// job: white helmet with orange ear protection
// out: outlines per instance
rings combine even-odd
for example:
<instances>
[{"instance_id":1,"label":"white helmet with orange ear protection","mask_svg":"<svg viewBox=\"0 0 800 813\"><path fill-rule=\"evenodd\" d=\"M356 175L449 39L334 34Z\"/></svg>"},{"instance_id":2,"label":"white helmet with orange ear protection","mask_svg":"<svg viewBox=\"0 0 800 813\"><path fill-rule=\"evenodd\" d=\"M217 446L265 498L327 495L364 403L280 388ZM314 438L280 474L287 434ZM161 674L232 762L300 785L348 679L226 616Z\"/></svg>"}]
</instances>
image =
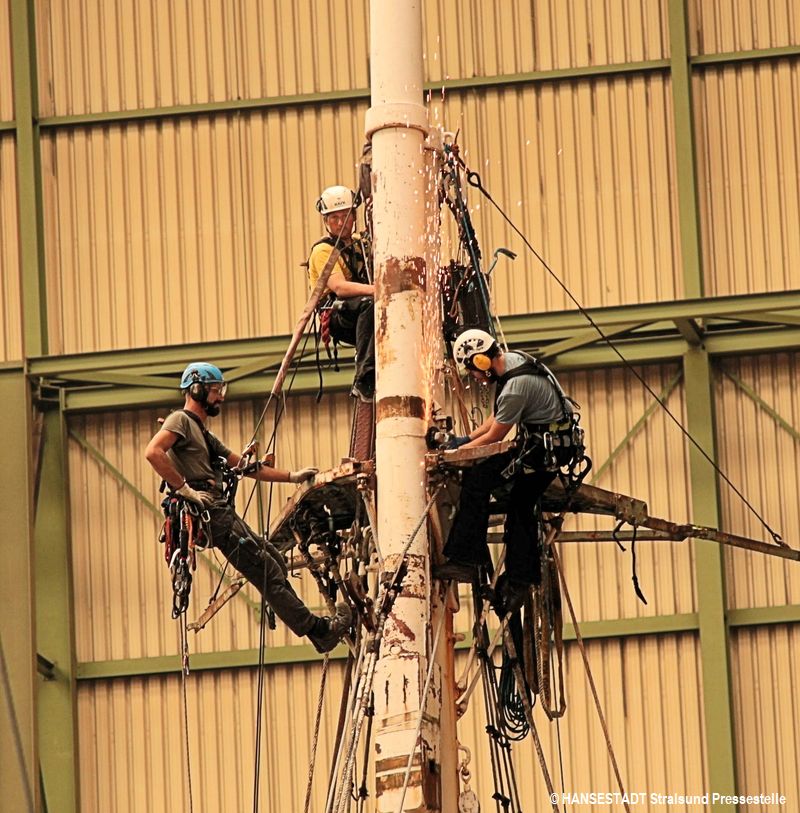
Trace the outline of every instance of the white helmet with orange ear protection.
<instances>
[{"instance_id":1,"label":"white helmet with orange ear protection","mask_svg":"<svg viewBox=\"0 0 800 813\"><path fill-rule=\"evenodd\" d=\"M474 328L465 331L456 338L453 347L453 354L455 361L469 369L485 372L491 367L491 361L499 349L495 339L488 332Z\"/></svg>"}]
</instances>

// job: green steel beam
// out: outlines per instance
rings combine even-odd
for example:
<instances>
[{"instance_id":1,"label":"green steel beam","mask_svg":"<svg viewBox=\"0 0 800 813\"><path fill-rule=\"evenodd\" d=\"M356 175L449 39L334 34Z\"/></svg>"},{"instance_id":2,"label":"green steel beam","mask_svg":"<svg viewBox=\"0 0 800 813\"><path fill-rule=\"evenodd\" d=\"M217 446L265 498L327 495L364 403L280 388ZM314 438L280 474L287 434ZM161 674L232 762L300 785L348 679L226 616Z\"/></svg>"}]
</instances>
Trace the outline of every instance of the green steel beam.
<instances>
[{"instance_id":1,"label":"green steel beam","mask_svg":"<svg viewBox=\"0 0 800 813\"><path fill-rule=\"evenodd\" d=\"M681 614L585 622L580 625L581 636L586 640L617 639L649 635L688 633L699 631L700 625L698 612ZM79 663L77 667L77 680L111 679L180 672L180 659L178 655L125 659ZM730 626L740 628L800 623L800 605L732 610L728 613ZM191 671L249 668L258 665L258 649L193 654L190 659ZM265 651L265 662L269 667L321 661L323 656L307 645L268 647ZM575 641L575 631L571 624L565 624L564 641ZM335 659L344 659L348 653L344 646L339 646L330 655ZM468 634L455 648L462 650L471 647L472 635Z\"/></svg>"},{"instance_id":2,"label":"green steel beam","mask_svg":"<svg viewBox=\"0 0 800 813\"><path fill-rule=\"evenodd\" d=\"M117 387L67 388L65 407L69 413L95 412L110 410L175 405L177 396L166 387L154 388ZM800 329L770 330L743 331L723 336L711 336L704 340L704 348L713 356L750 354L800 349ZM614 344L630 364L653 364L680 360L687 347L686 341L677 335L673 337L643 337L618 340ZM560 354L552 367L557 370L578 370L621 365L620 357L608 346L600 344ZM258 376L240 379L229 389L228 400L266 397L271 387L272 377ZM340 371L324 370L325 393L346 390L351 382L352 373L346 360L339 359L344 362ZM293 394L312 394L318 392L319 382L317 370L306 365L298 372L292 388ZM511 338L506 334L511 346L529 348L532 342ZM185 353L184 359L192 357L190 353Z\"/></svg>"},{"instance_id":3,"label":"green steel beam","mask_svg":"<svg viewBox=\"0 0 800 813\"><path fill-rule=\"evenodd\" d=\"M781 312L779 313L760 313L756 314L742 313L738 314L737 319L740 321L753 321L763 324L768 323L784 325L791 325L800 326L800 314L796 313Z\"/></svg>"},{"instance_id":4,"label":"green steel beam","mask_svg":"<svg viewBox=\"0 0 800 813\"><path fill-rule=\"evenodd\" d=\"M696 631L698 624L697 614L692 613L674 615L587 622L579 625L583 639L597 639ZM104 679L178 672L180 668L180 659L178 655L122 660L85 662L78 665L78 679ZM211 653L198 653L191 656L190 663L193 671L250 667L258 665L258 649ZM323 656L307 645L269 647L265 651L265 663L274 666L320 661ZM456 649L468 649L472 643L472 634L467 634L464 639L456 645ZM575 633L571 624L565 624L564 640L575 641ZM340 644L330 655L335 658L344 658L347 654L346 648Z\"/></svg>"},{"instance_id":5,"label":"green steel beam","mask_svg":"<svg viewBox=\"0 0 800 813\"><path fill-rule=\"evenodd\" d=\"M761 330L750 333L742 330L739 336L732 333L716 335L705 338L703 344L710 356L717 357L729 355L753 355L761 353L792 352L800 348L800 329L781 329L779 330Z\"/></svg>"},{"instance_id":6,"label":"green steel beam","mask_svg":"<svg viewBox=\"0 0 800 813\"><path fill-rule=\"evenodd\" d=\"M800 442L800 432L791 424L786 420L752 388L734 374L722 368L722 373L750 398L796 441Z\"/></svg>"},{"instance_id":7,"label":"green steel beam","mask_svg":"<svg viewBox=\"0 0 800 813\"><path fill-rule=\"evenodd\" d=\"M793 45L764 49L760 49L732 52L724 52L691 56L690 61L692 65L708 65L733 64L745 61L751 61L774 60L800 57L800 46Z\"/></svg>"},{"instance_id":8,"label":"green steel beam","mask_svg":"<svg viewBox=\"0 0 800 813\"><path fill-rule=\"evenodd\" d=\"M21 370L1 370L0 375L0 401L3 405L6 430L3 445L3 467L6 473L3 486L2 513L3 532L0 536L0 555L6 575L3 590L3 608L0 614L0 641L4 656L4 678L0 687L0 784L3 810L27 811L38 796L38 763L35 708L36 697L36 638L33 599L33 560L32 463L30 453L31 404L28 385Z\"/></svg>"},{"instance_id":9,"label":"green steel beam","mask_svg":"<svg viewBox=\"0 0 800 813\"><path fill-rule=\"evenodd\" d=\"M725 606L724 554L720 546L712 542L697 540L695 544L695 572L702 672L702 686L709 787L722 794L734 794L736 789L735 738L733 715L730 663ZM702 349L693 348L687 351L684 359L685 397L688 430L712 460L716 460L712 376L708 354ZM717 474L694 446L689 445L693 523L720 528L720 513ZM735 810L729 805L712 805L712 811Z\"/></svg>"},{"instance_id":10,"label":"green steel beam","mask_svg":"<svg viewBox=\"0 0 800 813\"><path fill-rule=\"evenodd\" d=\"M728 611L728 623L730 627L757 627L778 624L791 624L800 623L800 605L781 605L772 607L733 609Z\"/></svg>"},{"instance_id":11,"label":"green steel beam","mask_svg":"<svg viewBox=\"0 0 800 813\"><path fill-rule=\"evenodd\" d=\"M16 120L9 120L0 122L0 132L15 132L17 125Z\"/></svg>"},{"instance_id":12,"label":"green steel beam","mask_svg":"<svg viewBox=\"0 0 800 813\"><path fill-rule=\"evenodd\" d=\"M34 538L36 563L35 578L37 650L46 660L54 665L53 679L40 681L37 702L40 760L43 786L48 809L62 811L79 810L76 686L75 679L72 581L69 511L69 493L65 422L60 409L52 409L45 414L39 494L35 517Z\"/></svg>"},{"instance_id":13,"label":"green steel beam","mask_svg":"<svg viewBox=\"0 0 800 813\"><path fill-rule=\"evenodd\" d=\"M290 338L288 335L277 335L266 338L252 338L188 344L71 354L28 359L28 373L32 376L63 377L68 378L74 374L118 370L134 371L138 368L146 368L148 372L160 369L171 372L179 371L187 362L187 357L213 358L224 368L241 364L256 357L270 358L270 363L280 363Z\"/></svg>"},{"instance_id":14,"label":"green steel beam","mask_svg":"<svg viewBox=\"0 0 800 813\"><path fill-rule=\"evenodd\" d=\"M40 121L40 127L48 129L194 116L205 116L219 114L367 101L370 93L367 87L346 90L299 94L242 100L233 100L148 108L44 117ZM547 82L556 82L641 73L665 72L673 67L672 60L659 59L600 65L594 65L538 71L450 79L425 83L425 91L450 92L471 91L489 88L503 88ZM733 64L741 62L793 58L800 55L800 48L793 46L699 55L686 58L687 71L690 66ZM14 128L14 122L0 122L0 130Z\"/></svg>"},{"instance_id":15,"label":"green steel beam","mask_svg":"<svg viewBox=\"0 0 800 813\"><path fill-rule=\"evenodd\" d=\"M590 484L596 484L601 477L611 466L615 460L628 445L634 436L642 429L654 412L658 410L662 404L666 404L667 400L682 378L682 370L679 370L668 383L664 390L659 395L659 402L653 401L624 437L598 468L594 470L590 479Z\"/></svg>"},{"instance_id":16,"label":"green steel beam","mask_svg":"<svg viewBox=\"0 0 800 813\"><path fill-rule=\"evenodd\" d=\"M11 22L14 96L16 116L16 154L19 244L23 314L23 343L25 356L48 354L47 318L42 193L38 115L38 101L33 0L11 0L10 18Z\"/></svg>"},{"instance_id":17,"label":"green steel beam","mask_svg":"<svg viewBox=\"0 0 800 813\"><path fill-rule=\"evenodd\" d=\"M251 111L368 101L370 97L370 88L356 88L347 90L310 93L243 100L231 100L172 106L43 117L40 121L40 127L47 129L193 116L200 116ZM605 65L595 65L538 71L452 79L425 83L423 92L436 91L454 92L532 84L546 82L569 81L594 77L668 70L668 60L647 60Z\"/></svg>"},{"instance_id":18,"label":"green steel beam","mask_svg":"<svg viewBox=\"0 0 800 813\"><path fill-rule=\"evenodd\" d=\"M674 161L676 168L681 253L683 265L684 295L692 298L704 296L700 242L700 228L697 186L691 80L691 70L689 62L686 0L669 0L670 71L675 141Z\"/></svg>"},{"instance_id":19,"label":"green steel beam","mask_svg":"<svg viewBox=\"0 0 800 813\"><path fill-rule=\"evenodd\" d=\"M539 355L542 360L546 361L604 340L600 338L598 331L593 326L577 332L573 336L547 345ZM628 322L602 331L607 339L612 339L622 334L630 332L645 325L641 322Z\"/></svg>"},{"instance_id":20,"label":"green steel beam","mask_svg":"<svg viewBox=\"0 0 800 813\"><path fill-rule=\"evenodd\" d=\"M175 382L155 376L130 374L108 370L97 372L75 373L71 375L69 379L79 382L94 384L106 384L124 387L136 387L157 388L175 391Z\"/></svg>"},{"instance_id":21,"label":"green steel beam","mask_svg":"<svg viewBox=\"0 0 800 813\"><path fill-rule=\"evenodd\" d=\"M695 574L699 625L705 741L709 786L720 794L733 795L736 789L735 739L725 594L724 555L720 545L698 540L695 544ZM669 0L670 72L675 143L673 160L676 166L681 254L683 267L684 295L695 299L704 296L705 282L703 269L692 91L692 75L688 47L689 36L687 0ZM683 361L687 429L712 460L716 460L713 395L709 352L710 336L704 336L702 344L689 341ZM689 456L693 522L719 528L720 514L716 472L694 446L689 444ZM735 806L712 803L710 809L716 813L735 810ZM711 332L711 325L704 324L705 332Z\"/></svg>"},{"instance_id":22,"label":"green steel beam","mask_svg":"<svg viewBox=\"0 0 800 813\"><path fill-rule=\"evenodd\" d=\"M102 389L80 389L70 390L66 392L65 410L69 413L95 412L119 409L176 406L183 398L177 390L171 392L162 388L128 388L118 389L109 387ZM230 387L226 397L228 401L262 397L266 400L272 385L272 379L265 377L254 378L240 380ZM352 370L344 366L338 373L333 371L324 373L325 392L343 391L352 384ZM308 370L298 373L291 391L295 394L315 394L320 386L316 370Z\"/></svg>"},{"instance_id":23,"label":"green steel beam","mask_svg":"<svg viewBox=\"0 0 800 813\"><path fill-rule=\"evenodd\" d=\"M215 359L225 368L246 363L260 356L270 357L270 363L279 364L289 340L288 334L265 338L245 339L86 353L28 359L28 374L34 377L69 378L73 373L111 370L132 372L139 368L150 373L158 367L166 371L179 371L189 358L202 356ZM604 328L613 328L634 323L651 324L673 322L677 319L735 319L744 312L755 319L759 313L787 312L787 318L800 314L800 290L773 292L592 308L587 310L597 324ZM531 337L552 336L553 340L570 337L579 331L587 331L587 317L575 310L565 311L508 316L502 319L504 332L511 342L531 341Z\"/></svg>"}]
</instances>

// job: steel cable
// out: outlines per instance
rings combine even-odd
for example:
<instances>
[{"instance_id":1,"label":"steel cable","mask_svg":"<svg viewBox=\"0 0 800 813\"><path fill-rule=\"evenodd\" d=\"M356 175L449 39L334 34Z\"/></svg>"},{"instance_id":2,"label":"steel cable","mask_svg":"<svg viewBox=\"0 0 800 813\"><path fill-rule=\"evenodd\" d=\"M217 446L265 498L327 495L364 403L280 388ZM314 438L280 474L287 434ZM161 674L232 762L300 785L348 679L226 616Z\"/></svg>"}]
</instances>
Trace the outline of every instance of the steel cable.
<instances>
[{"instance_id":1,"label":"steel cable","mask_svg":"<svg viewBox=\"0 0 800 813\"><path fill-rule=\"evenodd\" d=\"M743 502L769 534L778 546L787 547L780 535L773 529L739 489L728 477L660 398L644 378L623 355L613 342L603 331L591 315L581 304L559 277L483 185L479 174L469 169L461 159L457 159L467 174L467 182L482 193L516 234L520 237L525 245L564 292L601 338L621 361L625 367L642 385L645 389L662 408L683 434Z\"/></svg>"}]
</instances>

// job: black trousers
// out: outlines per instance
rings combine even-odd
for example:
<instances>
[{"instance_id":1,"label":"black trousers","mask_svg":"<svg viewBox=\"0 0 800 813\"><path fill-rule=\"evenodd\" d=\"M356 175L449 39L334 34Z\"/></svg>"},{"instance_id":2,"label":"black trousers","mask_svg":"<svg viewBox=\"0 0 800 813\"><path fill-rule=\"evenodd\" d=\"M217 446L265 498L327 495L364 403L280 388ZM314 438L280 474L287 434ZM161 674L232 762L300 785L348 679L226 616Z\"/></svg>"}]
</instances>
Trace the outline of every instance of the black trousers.
<instances>
[{"instance_id":1,"label":"black trousers","mask_svg":"<svg viewBox=\"0 0 800 813\"><path fill-rule=\"evenodd\" d=\"M331 313L329 326L333 339L355 346L355 369L354 384L364 384L368 389L375 386L374 313L374 302L371 296L359 296L340 300Z\"/></svg>"},{"instance_id":2,"label":"black trousers","mask_svg":"<svg viewBox=\"0 0 800 813\"><path fill-rule=\"evenodd\" d=\"M287 579L288 571L282 555L270 542L264 543L256 532L226 503L214 503L209 510L211 521L210 526L214 546L220 550L233 567L258 588L281 621L296 635L304 636L313 628L316 618L299 598ZM265 550L265 559L261 555L260 550Z\"/></svg>"},{"instance_id":3,"label":"black trousers","mask_svg":"<svg viewBox=\"0 0 800 813\"><path fill-rule=\"evenodd\" d=\"M481 565L489 562L489 552L487 539L491 492L509 482L502 475L503 470L518 456L518 452L510 451L489 458L479 464L464 470L458 511L443 552L451 560ZM541 578L538 505L539 499L556 476L556 472L542 470L527 474L519 473L512 477L504 531L506 550L505 569L509 580L521 584L538 583ZM572 457L571 449L557 447L556 456L560 466L568 463ZM533 465L541 465L544 451L539 447L531 450L527 462Z\"/></svg>"}]
</instances>

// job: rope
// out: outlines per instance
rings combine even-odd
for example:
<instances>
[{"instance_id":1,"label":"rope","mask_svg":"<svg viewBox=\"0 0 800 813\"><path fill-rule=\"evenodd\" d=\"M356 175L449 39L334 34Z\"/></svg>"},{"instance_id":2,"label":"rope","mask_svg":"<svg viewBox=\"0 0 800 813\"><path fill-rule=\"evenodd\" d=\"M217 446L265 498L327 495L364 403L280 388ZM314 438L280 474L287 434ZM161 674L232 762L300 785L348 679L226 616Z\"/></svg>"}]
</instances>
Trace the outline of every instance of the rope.
<instances>
[{"instance_id":1,"label":"rope","mask_svg":"<svg viewBox=\"0 0 800 813\"><path fill-rule=\"evenodd\" d=\"M552 545L551 550L558 572L579 648L598 715L604 735L609 756L621 794L625 798L625 790L618 765L611 742L607 724L602 708L586 652L582 636L580 632L570 595L566 582L561 561L556 546ZM630 807L628 802L623 800L625 810L630 813Z\"/></svg>"},{"instance_id":2,"label":"rope","mask_svg":"<svg viewBox=\"0 0 800 813\"><path fill-rule=\"evenodd\" d=\"M289 344L262 412L256 423L252 436L254 440L266 415L272 400L279 395L288 370L301 337L307 328L332 271L340 257L340 245L342 240L344 223L336 237L332 251L308 300L301 315L296 324ZM355 200L348 211L353 212L355 208Z\"/></svg>"},{"instance_id":3,"label":"rope","mask_svg":"<svg viewBox=\"0 0 800 813\"><path fill-rule=\"evenodd\" d=\"M638 379L647 392L655 399L684 436L699 452L742 501L766 530L777 545L785 546L781 536L774 530L718 465L702 447L674 414L658 396L642 375L630 363L577 299L534 247L529 240L494 199L483 185L479 174L469 169L459 157L458 161L467 173L467 182L480 191L521 239L526 246L573 303L578 310L596 331L601 338L621 361L627 370Z\"/></svg>"},{"instance_id":4,"label":"rope","mask_svg":"<svg viewBox=\"0 0 800 813\"><path fill-rule=\"evenodd\" d=\"M330 658L328 653L326 653L323 660L322 673L314 727L314 733L312 743L311 757L304 806L304 813L308 813L311 799L312 786L315 767L317 750L324 695Z\"/></svg>"},{"instance_id":5,"label":"rope","mask_svg":"<svg viewBox=\"0 0 800 813\"><path fill-rule=\"evenodd\" d=\"M253 813L258 813L261 748L261 730L263 713L264 693L266 622L266 598L262 588L267 579L268 554L264 551L264 565L262 575L261 608L259 628L259 653L257 691L258 697L255 735L254 776L253 803ZM267 515L267 527L269 527L274 489L274 482L270 482ZM273 432L273 438L275 437L281 414L276 410ZM251 497L253 492L257 489L260 481L256 481Z\"/></svg>"},{"instance_id":6,"label":"rope","mask_svg":"<svg viewBox=\"0 0 800 813\"><path fill-rule=\"evenodd\" d=\"M562 795L565 788L565 778L561 731L560 728L560 721L561 717L557 716L555 719L556 723L557 745L559 761L561 787ZM556 680L555 662L551 660L552 680L554 684ZM566 802L564 806L566 807Z\"/></svg>"},{"instance_id":7,"label":"rope","mask_svg":"<svg viewBox=\"0 0 800 813\"><path fill-rule=\"evenodd\" d=\"M397 594L400 589L399 576L403 570L403 566L407 553L425 521L437 496L444 483L440 483L433 491L420 518L400 554L398 565L391 576L386 580L377 603L381 608L378 617L376 631L366 645L367 652L356 692L357 707L345 763L338 786L333 808L334 813L339 813L346 799L345 788L347 777L351 774L354 757L368 703L372 693L372 686L385 622L394 599L392 594Z\"/></svg>"},{"instance_id":8,"label":"rope","mask_svg":"<svg viewBox=\"0 0 800 813\"><path fill-rule=\"evenodd\" d=\"M532 708L526 689L525 679L520 666L512 636L507 624L504 633L504 641L505 647L512 661L512 667L518 690L529 724L537 755L553 810L558 813L557 802L552 800L559 798L555 793L554 788L536 725L533 717Z\"/></svg>"},{"instance_id":9,"label":"rope","mask_svg":"<svg viewBox=\"0 0 800 813\"><path fill-rule=\"evenodd\" d=\"M192 777L191 770L189 728L188 711L187 688L186 681L188 669L188 635L186 627L186 615L185 612L180 616L179 629L181 649L184 661L181 670L182 698L184 730L184 743L186 759L187 786L188 790L189 806L189 813L192 813L193 807Z\"/></svg>"},{"instance_id":10,"label":"rope","mask_svg":"<svg viewBox=\"0 0 800 813\"><path fill-rule=\"evenodd\" d=\"M325 808L325 813L330 813L334 798L341 760L343 755L341 746L344 733L355 710L357 691L361 678L361 672L366 651L365 639L360 639L360 645L356 657L350 654L346 668L342 701L340 705L338 724L333 746L334 758L332 762L329 777ZM357 680L353 682L353 674L357 671L359 676Z\"/></svg>"}]
</instances>

